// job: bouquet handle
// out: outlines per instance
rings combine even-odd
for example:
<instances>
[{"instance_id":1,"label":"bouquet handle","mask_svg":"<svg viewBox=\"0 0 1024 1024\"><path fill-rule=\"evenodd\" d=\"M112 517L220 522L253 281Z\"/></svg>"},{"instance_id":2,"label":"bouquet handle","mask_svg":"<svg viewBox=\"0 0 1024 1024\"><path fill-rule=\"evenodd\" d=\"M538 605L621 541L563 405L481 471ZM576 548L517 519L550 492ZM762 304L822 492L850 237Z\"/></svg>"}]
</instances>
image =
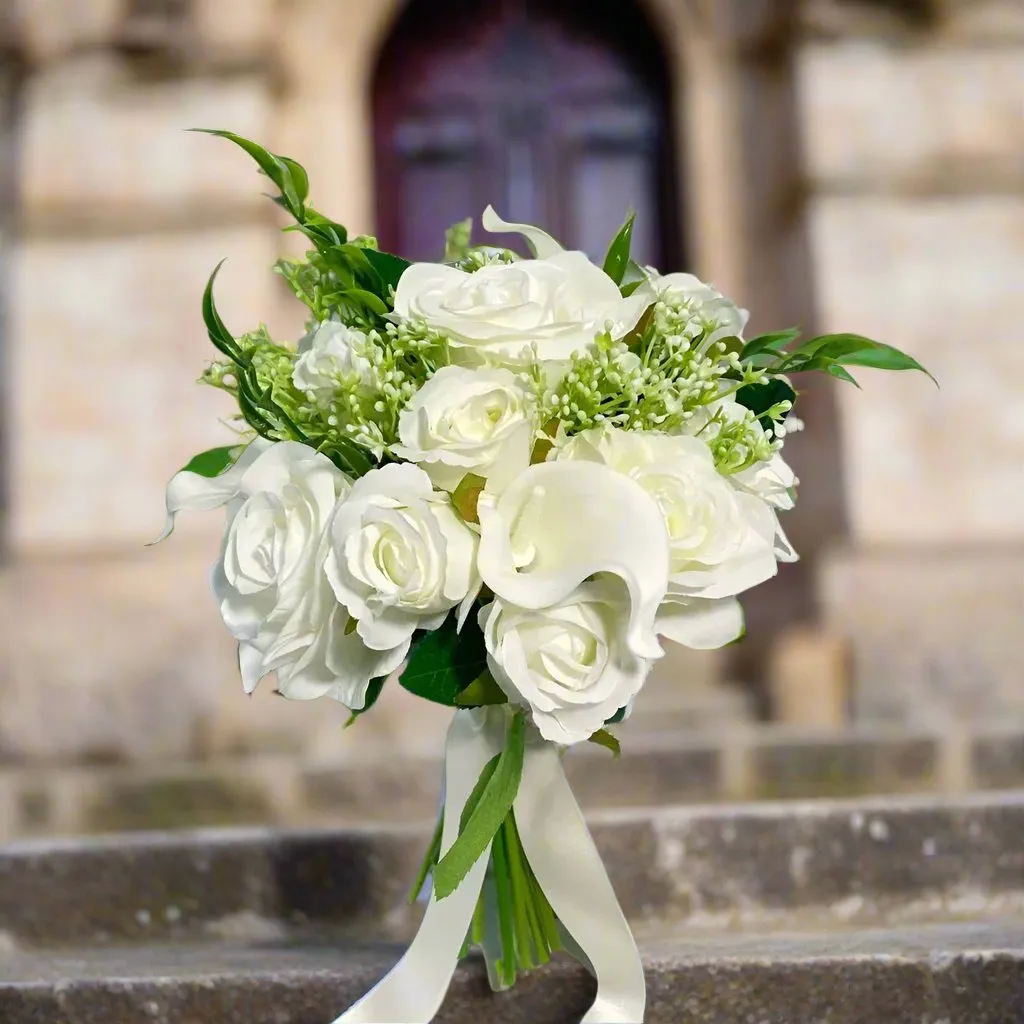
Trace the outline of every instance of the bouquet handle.
<instances>
[{"instance_id":1,"label":"bouquet handle","mask_svg":"<svg viewBox=\"0 0 1024 1024\"><path fill-rule=\"evenodd\" d=\"M637 948L596 848L564 774L558 746L534 738L527 744L521 781L514 808L522 844L532 870L565 931L575 940L568 946L598 980L597 996L581 1024L642 1024L645 1005L645 979ZM429 1024L440 1007L454 972L484 881L489 854L484 852L452 895L439 901L432 892L421 927L405 955L376 987L335 1020L334 1024ZM445 758L445 801L441 851L445 853L457 837L462 811L476 781L487 762L503 748L505 719L499 708L457 711L448 734Z\"/></svg>"}]
</instances>

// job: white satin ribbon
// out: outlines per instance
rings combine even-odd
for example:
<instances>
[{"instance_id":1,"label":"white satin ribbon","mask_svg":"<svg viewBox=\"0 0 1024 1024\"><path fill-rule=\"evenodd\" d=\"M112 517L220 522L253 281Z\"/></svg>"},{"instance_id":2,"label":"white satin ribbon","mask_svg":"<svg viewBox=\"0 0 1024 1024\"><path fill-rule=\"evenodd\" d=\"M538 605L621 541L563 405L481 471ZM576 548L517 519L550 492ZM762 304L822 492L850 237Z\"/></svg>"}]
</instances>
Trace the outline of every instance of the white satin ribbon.
<instances>
[{"instance_id":1,"label":"white satin ribbon","mask_svg":"<svg viewBox=\"0 0 1024 1024\"><path fill-rule=\"evenodd\" d=\"M522 780L513 808L523 848L536 878L566 932L575 940L568 946L597 979L597 998L580 1024L642 1024L646 998L644 974L639 954L606 872L563 771L557 746L535 738L527 741ZM438 902L432 892L420 929L404 956L376 987L332 1023L337 1024L428 1024L439 1010L452 978L484 881L488 860L486 850L453 894ZM504 745L506 714L502 707L456 712L448 734L445 759L445 803L441 850L445 853L456 839L463 808L484 766Z\"/></svg>"}]
</instances>

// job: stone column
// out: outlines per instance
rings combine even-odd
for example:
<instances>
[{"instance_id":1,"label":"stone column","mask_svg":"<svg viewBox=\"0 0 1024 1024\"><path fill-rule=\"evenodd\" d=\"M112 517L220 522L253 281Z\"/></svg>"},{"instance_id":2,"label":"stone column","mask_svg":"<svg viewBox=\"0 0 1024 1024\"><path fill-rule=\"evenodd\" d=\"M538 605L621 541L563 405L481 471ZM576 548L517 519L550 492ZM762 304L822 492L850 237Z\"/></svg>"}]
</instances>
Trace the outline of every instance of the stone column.
<instances>
[{"instance_id":1,"label":"stone column","mask_svg":"<svg viewBox=\"0 0 1024 1024\"><path fill-rule=\"evenodd\" d=\"M1022 266L1024 262L1024 7L1011 1L948 2L932 4L929 18L883 20L854 4L815 4L799 66L812 211L814 258L822 327L862 332L909 350L937 376L941 391L919 376L858 372L864 391L840 391L850 527L849 543L829 556L819 580L826 621L849 636L854 646L856 716L936 724L1024 712L1020 631L1024 616L1024 370Z\"/></svg>"}]
</instances>

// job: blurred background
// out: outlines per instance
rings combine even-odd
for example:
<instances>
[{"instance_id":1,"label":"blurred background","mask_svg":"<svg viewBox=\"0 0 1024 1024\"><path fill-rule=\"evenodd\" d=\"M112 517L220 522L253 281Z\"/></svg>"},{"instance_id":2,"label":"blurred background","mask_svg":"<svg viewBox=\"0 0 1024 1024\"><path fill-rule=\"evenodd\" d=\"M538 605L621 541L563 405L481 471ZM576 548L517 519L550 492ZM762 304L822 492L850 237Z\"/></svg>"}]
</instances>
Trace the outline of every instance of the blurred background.
<instances>
[{"instance_id":1,"label":"blurred background","mask_svg":"<svg viewBox=\"0 0 1024 1024\"><path fill-rule=\"evenodd\" d=\"M145 548L162 529L164 484L196 451L224 442L229 403L194 382L211 353L198 307L207 274L223 256L219 307L236 334L265 321L279 340L299 337L302 314L270 269L274 257L296 251L249 160L230 144L181 129L228 128L297 159L309 169L317 208L409 256L438 259L446 226L493 203L507 219L535 222L598 258L630 205L638 211L636 256L646 262L695 272L753 310L752 329L856 330L907 349L940 379L860 372L863 389L807 380L798 407L807 429L786 446L801 479L800 502L784 524L804 558L746 600L749 622L745 643L709 656L672 652L628 724L617 801L730 799L1024 785L1024 4L1019 0L324 0L0 0L0 836L243 821L286 823L430 813L438 774L379 758L436 759L449 713L387 692L376 710L347 732L343 707L286 703L265 687L247 699L205 580L222 528L219 514L184 518L170 542Z\"/></svg>"}]
</instances>

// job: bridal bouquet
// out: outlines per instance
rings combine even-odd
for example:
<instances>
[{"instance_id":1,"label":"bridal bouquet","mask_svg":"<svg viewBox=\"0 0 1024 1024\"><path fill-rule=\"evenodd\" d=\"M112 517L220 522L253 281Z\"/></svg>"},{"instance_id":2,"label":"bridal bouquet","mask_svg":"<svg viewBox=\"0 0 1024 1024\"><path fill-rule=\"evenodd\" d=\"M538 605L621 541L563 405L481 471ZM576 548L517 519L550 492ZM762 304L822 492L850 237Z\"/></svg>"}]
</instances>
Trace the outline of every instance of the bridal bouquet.
<instances>
[{"instance_id":1,"label":"bridal bouquet","mask_svg":"<svg viewBox=\"0 0 1024 1024\"><path fill-rule=\"evenodd\" d=\"M226 507L227 524L211 584L225 624L237 643L245 691L273 673L278 693L294 699L334 698L356 718L370 711L386 683L455 709L445 754L445 805L412 893L433 888L420 932L398 966L338 1022L427 1022L437 1012L460 956L480 948L496 990L566 948L596 975L599 992L585 1021L643 1021L645 982L636 947L560 766L565 748L587 740L619 751L613 728L627 716L666 640L701 649L720 648L743 635L739 595L796 558L777 517L794 503L796 479L781 454L787 433L798 428L792 374L819 370L852 383L849 366L921 370L916 361L892 347L849 333L799 341L796 329L743 339L748 313L691 274L661 274L630 259L631 217L611 241L602 266L532 226L507 223L488 207L483 228L523 235L533 257L471 242L469 221L449 230L442 262L413 264L327 218L307 203L308 179L301 165L230 133L215 132L247 150L280 194L274 197L312 246L304 259L280 261L275 268L308 312L308 330L295 346L274 340L264 326L235 337L216 311L212 277L203 298L204 323L219 354L201 380L232 395L239 409L236 443L199 454L168 484L168 533L179 510Z\"/></svg>"}]
</instances>

